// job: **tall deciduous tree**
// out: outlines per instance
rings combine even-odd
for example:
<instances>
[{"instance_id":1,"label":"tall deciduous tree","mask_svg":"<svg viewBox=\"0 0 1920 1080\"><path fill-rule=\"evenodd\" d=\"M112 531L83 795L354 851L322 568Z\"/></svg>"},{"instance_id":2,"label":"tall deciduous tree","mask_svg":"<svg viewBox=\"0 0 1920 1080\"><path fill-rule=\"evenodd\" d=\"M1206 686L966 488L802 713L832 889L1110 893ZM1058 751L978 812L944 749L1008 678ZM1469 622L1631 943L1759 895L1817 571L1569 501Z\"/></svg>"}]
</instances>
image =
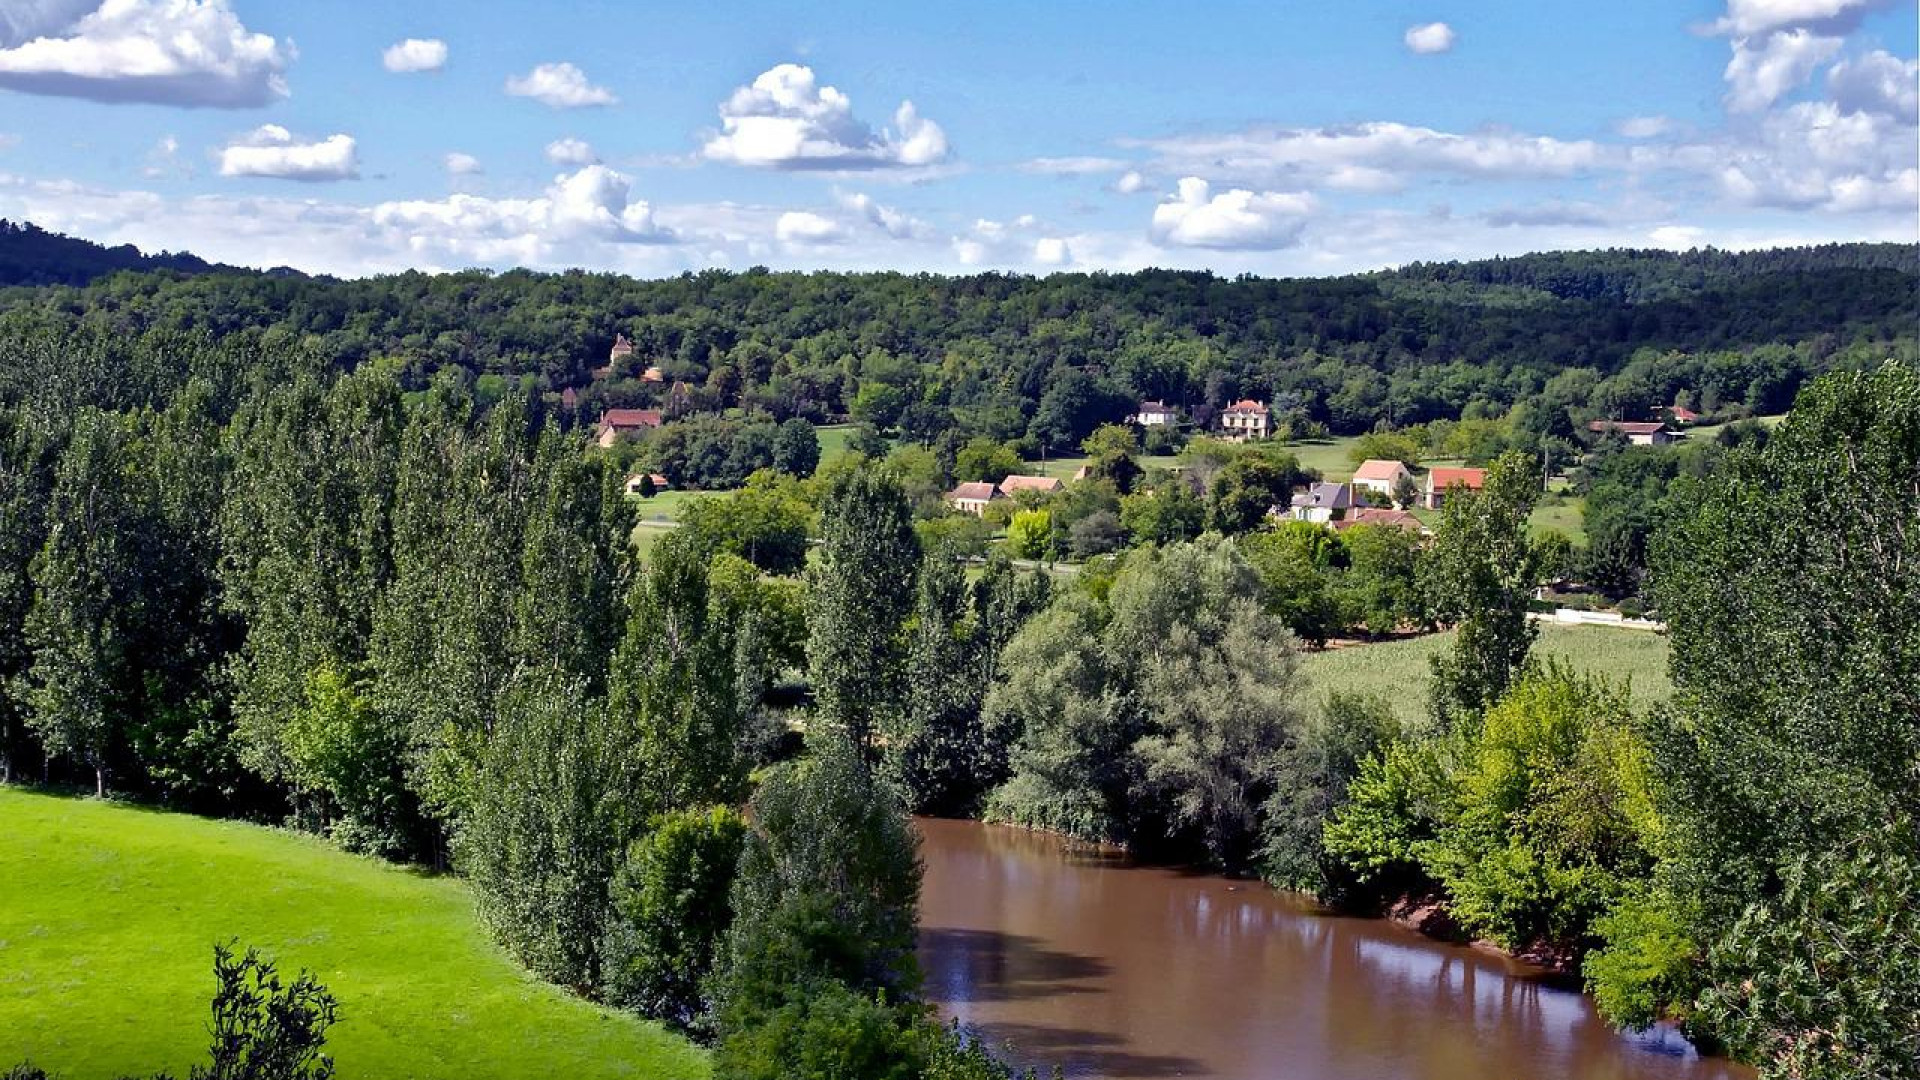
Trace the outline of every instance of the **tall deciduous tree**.
<instances>
[{"instance_id":1,"label":"tall deciduous tree","mask_svg":"<svg viewBox=\"0 0 1920 1080\"><path fill-rule=\"evenodd\" d=\"M1540 478L1527 456L1512 452L1496 460L1487 471L1481 492L1456 491L1447 498L1432 548L1422 570L1432 612L1440 622L1453 624L1456 634L1451 651L1433 657L1431 699L1436 718L1444 725L1474 718L1502 696L1521 671L1538 631L1527 618L1528 604L1538 581L1527 525Z\"/></svg>"},{"instance_id":2,"label":"tall deciduous tree","mask_svg":"<svg viewBox=\"0 0 1920 1080\"><path fill-rule=\"evenodd\" d=\"M909 503L899 483L883 470L862 468L835 475L822 501L822 541L817 562L809 569L809 635L807 652L815 697L815 723L841 733L866 753L900 706L905 645L902 627L914 602L914 579L921 560Z\"/></svg>"},{"instance_id":3,"label":"tall deciduous tree","mask_svg":"<svg viewBox=\"0 0 1920 1080\"><path fill-rule=\"evenodd\" d=\"M94 772L97 794L103 795L116 744L124 738L137 660L132 654L139 577L129 545L138 535L137 507L129 488L136 474L129 457L131 435L124 420L114 415L86 409L76 418L71 439L61 458L47 507L48 537L30 567L36 595L24 625L24 638L31 653L29 722L49 754L68 758Z\"/></svg>"}]
</instances>

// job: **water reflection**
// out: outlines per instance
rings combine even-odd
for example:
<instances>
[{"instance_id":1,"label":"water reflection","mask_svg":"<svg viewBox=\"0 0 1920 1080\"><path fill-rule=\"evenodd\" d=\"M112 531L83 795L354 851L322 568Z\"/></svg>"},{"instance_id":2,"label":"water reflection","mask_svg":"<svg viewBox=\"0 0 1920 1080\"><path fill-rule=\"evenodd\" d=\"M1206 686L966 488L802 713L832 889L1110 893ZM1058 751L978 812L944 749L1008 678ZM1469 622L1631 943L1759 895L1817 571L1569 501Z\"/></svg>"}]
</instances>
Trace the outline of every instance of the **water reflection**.
<instances>
[{"instance_id":1,"label":"water reflection","mask_svg":"<svg viewBox=\"0 0 1920 1080\"><path fill-rule=\"evenodd\" d=\"M1113 850L1064 843L1057 838L966 822L922 821L927 872L922 901L922 955L928 995L948 1013L995 1042L1012 1042L1021 1061L1063 1065L1070 1077L1213 1077L1222 1080L1405 1078L1464 1080L1512 1076L1612 1080L1745 1077L1750 1073L1698 1055L1670 1029L1630 1038L1610 1032L1585 999L1497 956L1436 943L1378 921L1333 916L1300 899L1246 883L1158 868L1134 868Z\"/></svg>"}]
</instances>

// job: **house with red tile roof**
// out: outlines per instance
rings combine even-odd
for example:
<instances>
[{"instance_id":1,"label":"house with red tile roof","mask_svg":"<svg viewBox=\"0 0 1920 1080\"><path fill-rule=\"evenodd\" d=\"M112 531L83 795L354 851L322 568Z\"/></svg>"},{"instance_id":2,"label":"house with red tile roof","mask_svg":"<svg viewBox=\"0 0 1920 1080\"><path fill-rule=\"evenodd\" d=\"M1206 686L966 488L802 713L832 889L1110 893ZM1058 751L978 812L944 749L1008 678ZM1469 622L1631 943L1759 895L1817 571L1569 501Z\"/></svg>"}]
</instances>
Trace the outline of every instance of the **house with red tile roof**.
<instances>
[{"instance_id":1,"label":"house with red tile roof","mask_svg":"<svg viewBox=\"0 0 1920 1080\"><path fill-rule=\"evenodd\" d=\"M608 409L603 413L597 430L596 443L603 448L610 448L622 439L636 436L661 425L664 421L663 413L656 409Z\"/></svg>"},{"instance_id":2,"label":"house with red tile roof","mask_svg":"<svg viewBox=\"0 0 1920 1080\"><path fill-rule=\"evenodd\" d=\"M1421 501L1424 507L1431 510L1440 508L1449 492L1456 490L1480 491L1484 485L1486 469L1437 467L1427 473Z\"/></svg>"}]
</instances>

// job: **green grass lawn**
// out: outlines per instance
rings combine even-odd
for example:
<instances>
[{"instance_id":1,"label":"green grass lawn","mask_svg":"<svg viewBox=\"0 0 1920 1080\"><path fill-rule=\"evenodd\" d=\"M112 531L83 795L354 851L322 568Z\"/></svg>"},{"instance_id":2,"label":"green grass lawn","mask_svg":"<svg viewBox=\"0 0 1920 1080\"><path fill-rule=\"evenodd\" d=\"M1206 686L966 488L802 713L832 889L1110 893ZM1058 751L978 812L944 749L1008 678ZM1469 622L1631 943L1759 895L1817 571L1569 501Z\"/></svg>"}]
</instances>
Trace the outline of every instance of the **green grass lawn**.
<instances>
[{"instance_id":1,"label":"green grass lawn","mask_svg":"<svg viewBox=\"0 0 1920 1080\"><path fill-rule=\"evenodd\" d=\"M1330 650L1306 655L1302 668L1309 697L1316 702L1335 690L1362 692L1387 699L1404 721L1417 721L1425 715L1430 655L1451 645L1452 632ZM1673 692L1666 668L1669 649L1668 638L1654 632L1606 627L1542 624L1534 655L1559 659L1579 670L1602 675L1616 681L1630 681L1632 698L1637 709L1669 700Z\"/></svg>"},{"instance_id":2,"label":"green grass lawn","mask_svg":"<svg viewBox=\"0 0 1920 1080\"><path fill-rule=\"evenodd\" d=\"M1699 425L1682 429L1690 440L1699 441L1712 441L1722 429L1729 425L1725 423ZM1778 425L1784 419L1786 414L1772 414L1755 417L1763 427L1771 428Z\"/></svg>"},{"instance_id":3,"label":"green grass lawn","mask_svg":"<svg viewBox=\"0 0 1920 1080\"><path fill-rule=\"evenodd\" d=\"M701 1078L710 1069L704 1052L653 1024L576 999L523 973L483 932L464 883L346 854L317 839L248 825L0 787L0 1070L27 1058L68 1080L170 1071L179 1077L205 1057L213 943L234 938L279 961L284 973L309 968L340 1000L341 1019L328 1040L342 1080L365 1078Z\"/></svg>"},{"instance_id":4,"label":"green grass lawn","mask_svg":"<svg viewBox=\"0 0 1920 1080\"><path fill-rule=\"evenodd\" d=\"M725 495L728 491L680 490L676 489L660 492L650 498L633 498L640 522L667 521L678 521L687 506L694 502Z\"/></svg>"},{"instance_id":5,"label":"green grass lawn","mask_svg":"<svg viewBox=\"0 0 1920 1080\"><path fill-rule=\"evenodd\" d=\"M1567 535L1576 545L1584 545L1587 539L1584 530L1584 499L1577 496L1546 494L1535 507L1529 518L1530 531L1536 536L1548 530L1555 530Z\"/></svg>"},{"instance_id":6,"label":"green grass lawn","mask_svg":"<svg viewBox=\"0 0 1920 1080\"><path fill-rule=\"evenodd\" d=\"M847 453L852 435L856 428L854 424L821 425L816 431L820 446L820 463L824 465Z\"/></svg>"}]
</instances>

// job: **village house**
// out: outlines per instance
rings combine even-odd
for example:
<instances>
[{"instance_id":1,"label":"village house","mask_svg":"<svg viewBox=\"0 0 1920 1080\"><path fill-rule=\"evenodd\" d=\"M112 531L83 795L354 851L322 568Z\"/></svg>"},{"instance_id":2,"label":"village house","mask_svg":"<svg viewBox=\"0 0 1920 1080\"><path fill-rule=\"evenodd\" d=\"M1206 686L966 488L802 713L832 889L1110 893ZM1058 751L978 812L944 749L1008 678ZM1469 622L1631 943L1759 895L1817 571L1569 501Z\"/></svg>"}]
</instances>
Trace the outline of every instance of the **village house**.
<instances>
[{"instance_id":1,"label":"village house","mask_svg":"<svg viewBox=\"0 0 1920 1080\"><path fill-rule=\"evenodd\" d=\"M1266 438L1270 430L1270 411L1266 405L1250 399L1235 402L1220 413L1220 424L1224 437L1236 441Z\"/></svg>"},{"instance_id":2,"label":"village house","mask_svg":"<svg viewBox=\"0 0 1920 1080\"><path fill-rule=\"evenodd\" d=\"M1137 426L1145 427L1175 426L1178 422L1178 413L1171 407L1159 401L1144 401L1139 404L1138 410L1129 420Z\"/></svg>"},{"instance_id":3,"label":"village house","mask_svg":"<svg viewBox=\"0 0 1920 1080\"><path fill-rule=\"evenodd\" d=\"M1624 436L1632 445L1645 446L1669 444L1680 436L1663 422L1636 422L1605 420L1597 420L1589 423L1588 430L1596 434L1606 435L1616 432Z\"/></svg>"},{"instance_id":4,"label":"village house","mask_svg":"<svg viewBox=\"0 0 1920 1080\"><path fill-rule=\"evenodd\" d=\"M994 499L1003 497L998 487L991 482L975 481L960 484L946 495L946 502L957 511L978 516L984 514L986 508Z\"/></svg>"},{"instance_id":5,"label":"village house","mask_svg":"<svg viewBox=\"0 0 1920 1080\"><path fill-rule=\"evenodd\" d=\"M1000 482L999 489L1003 494L1010 496L1022 491L1031 491L1046 495L1050 495L1064 490L1065 484L1056 477L1025 475L1009 475Z\"/></svg>"},{"instance_id":6,"label":"village house","mask_svg":"<svg viewBox=\"0 0 1920 1080\"><path fill-rule=\"evenodd\" d=\"M608 409L602 415L596 434L596 443L603 448L610 448L622 439L636 436L661 425L664 419L661 411L656 409Z\"/></svg>"},{"instance_id":7,"label":"village house","mask_svg":"<svg viewBox=\"0 0 1920 1080\"><path fill-rule=\"evenodd\" d=\"M1428 472L1421 500L1423 507L1432 510L1440 509L1449 490L1459 488L1474 491L1482 490L1487 470L1475 468L1458 468L1436 467Z\"/></svg>"},{"instance_id":8,"label":"village house","mask_svg":"<svg viewBox=\"0 0 1920 1080\"><path fill-rule=\"evenodd\" d=\"M608 355L608 366L614 365L620 360L633 355L634 349L632 343L622 333L617 333Z\"/></svg>"},{"instance_id":9,"label":"village house","mask_svg":"<svg viewBox=\"0 0 1920 1080\"><path fill-rule=\"evenodd\" d=\"M1316 482L1292 496L1288 515L1294 520L1326 524L1343 517L1359 503L1352 485L1322 482Z\"/></svg>"},{"instance_id":10,"label":"village house","mask_svg":"<svg viewBox=\"0 0 1920 1080\"><path fill-rule=\"evenodd\" d=\"M1674 405L1664 411L1671 417L1674 424L1680 426L1690 426L1698 422L1700 418L1700 414L1693 410L1684 406Z\"/></svg>"},{"instance_id":11,"label":"village house","mask_svg":"<svg viewBox=\"0 0 1920 1080\"><path fill-rule=\"evenodd\" d=\"M1369 459L1359 465L1352 478L1353 487L1368 490L1386 498L1391 498L1394 487L1402 477L1412 477L1412 471L1401 460Z\"/></svg>"},{"instance_id":12,"label":"village house","mask_svg":"<svg viewBox=\"0 0 1920 1080\"><path fill-rule=\"evenodd\" d=\"M660 473L636 474L629 475L625 482L625 490L627 494L637 496L647 494L647 480L651 479L651 493L657 493L672 489L667 477Z\"/></svg>"}]
</instances>

